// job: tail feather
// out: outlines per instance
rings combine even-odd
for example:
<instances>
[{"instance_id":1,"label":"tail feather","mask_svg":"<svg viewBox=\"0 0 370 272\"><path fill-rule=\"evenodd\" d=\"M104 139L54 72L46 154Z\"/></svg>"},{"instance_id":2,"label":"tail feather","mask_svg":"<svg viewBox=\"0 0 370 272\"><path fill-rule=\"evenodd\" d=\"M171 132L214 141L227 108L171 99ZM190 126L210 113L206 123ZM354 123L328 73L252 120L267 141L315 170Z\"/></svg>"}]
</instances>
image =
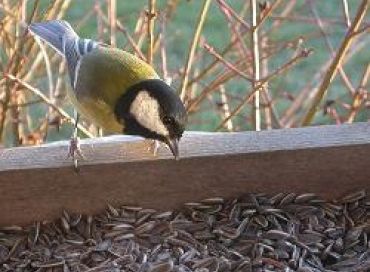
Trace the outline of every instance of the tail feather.
<instances>
[{"instance_id":1,"label":"tail feather","mask_svg":"<svg viewBox=\"0 0 370 272\"><path fill-rule=\"evenodd\" d=\"M61 20L56 20L54 21L49 21L36 23L32 23L29 27L30 32L39 37L46 42L62 55L66 54L65 53L65 45L72 42L74 43L76 39L80 39L76 33L68 22Z\"/></svg>"},{"instance_id":2,"label":"tail feather","mask_svg":"<svg viewBox=\"0 0 370 272\"><path fill-rule=\"evenodd\" d=\"M36 23L32 23L29 27L30 32L37 36L41 39L47 43L52 47L60 54L66 58L68 67L69 73L73 87L75 87L79 70L79 63L80 59L84 54L88 53L96 47L98 43L89 39L81 39L76 33L68 22L61 20L55 20L49 21Z\"/></svg>"}]
</instances>

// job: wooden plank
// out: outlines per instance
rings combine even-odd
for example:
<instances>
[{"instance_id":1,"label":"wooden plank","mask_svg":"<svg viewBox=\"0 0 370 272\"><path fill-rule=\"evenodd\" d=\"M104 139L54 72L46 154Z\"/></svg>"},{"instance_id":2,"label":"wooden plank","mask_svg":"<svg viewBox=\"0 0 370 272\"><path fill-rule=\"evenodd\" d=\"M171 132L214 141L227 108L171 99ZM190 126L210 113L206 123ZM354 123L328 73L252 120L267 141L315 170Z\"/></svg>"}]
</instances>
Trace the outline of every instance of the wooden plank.
<instances>
[{"instance_id":1,"label":"wooden plank","mask_svg":"<svg viewBox=\"0 0 370 272\"><path fill-rule=\"evenodd\" d=\"M177 208L184 202L196 201L213 196L234 197L242 193L253 192L313 192L329 198L337 197L346 192L359 189L370 189L370 123L359 123L354 125L331 126L239 133L190 133L185 136L181 144L181 160L175 162L167 149L161 148L157 157L153 157L148 150L148 142L137 138L120 136L83 140L81 144L86 160L81 163L81 170L79 174L75 173L66 157L69 142L62 142L36 147L25 147L0 150L0 225L27 224L34 221L49 220L58 217L63 209L81 213L95 213L104 209L107 203L137 205L165 210Z\"/></svg>"}]
</instances>

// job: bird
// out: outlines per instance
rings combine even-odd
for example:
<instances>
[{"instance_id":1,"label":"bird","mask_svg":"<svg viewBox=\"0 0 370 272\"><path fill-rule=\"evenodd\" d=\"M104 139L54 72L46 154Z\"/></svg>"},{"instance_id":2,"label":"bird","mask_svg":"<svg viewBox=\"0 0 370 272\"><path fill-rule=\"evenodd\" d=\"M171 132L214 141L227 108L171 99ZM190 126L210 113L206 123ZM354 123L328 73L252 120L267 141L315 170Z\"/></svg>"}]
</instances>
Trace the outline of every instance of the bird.
<instances>
[{"instance_id":1,"label":"bird","mask_svg":"<svg viewBox=\"0 0 370 272\"><path fill-rule=\"evenodd\" d=\"M77 160L75 154L82 156L77 135L77 125L80 114L101 127L108 133L119 134L135 135L165 143L169 148L175 158L179 158L179 142L184 132L187 121L187 114L184 105L174 89L161 79L152 66L129 52L89 39L80 38L69 23L64 20L49 20L51 21L33 22L28 27L29 32L46 43L65 58L72 89L67 93L78 114L76 118L74 134L71 138L69 154L73 157L77 168Z\"/></svg>"}]
</instances>

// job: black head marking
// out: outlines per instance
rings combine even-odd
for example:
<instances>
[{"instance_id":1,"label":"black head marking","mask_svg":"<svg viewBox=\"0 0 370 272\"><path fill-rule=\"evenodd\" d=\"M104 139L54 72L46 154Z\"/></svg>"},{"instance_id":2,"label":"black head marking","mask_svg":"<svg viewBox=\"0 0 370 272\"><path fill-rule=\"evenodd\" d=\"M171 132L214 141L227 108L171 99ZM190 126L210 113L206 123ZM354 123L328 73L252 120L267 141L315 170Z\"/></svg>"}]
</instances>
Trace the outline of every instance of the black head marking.
<instances>
[{"instance_id":1,"label":"black head marking","mask_svg":"<svg viewBox=\"0 0 370 272\"><path fill-rule=\"evenodd\" d=\"M164 136L141 125L131 113L130 108L137 95L142 91L145 91L158 102L160 109L160 117L163 123L166 127L169 133L169 138L173 138L180 139L185 128L187 117L186 111L183 104L178 96L171 87L161 80L157 79L148 79L140 82L130 87L119 99L115 107L115 114L118 121L123 120L124 124L124 134L139 135L146 138L157 139L162 141L166 141Z\"/></svg>"}]
</instances>

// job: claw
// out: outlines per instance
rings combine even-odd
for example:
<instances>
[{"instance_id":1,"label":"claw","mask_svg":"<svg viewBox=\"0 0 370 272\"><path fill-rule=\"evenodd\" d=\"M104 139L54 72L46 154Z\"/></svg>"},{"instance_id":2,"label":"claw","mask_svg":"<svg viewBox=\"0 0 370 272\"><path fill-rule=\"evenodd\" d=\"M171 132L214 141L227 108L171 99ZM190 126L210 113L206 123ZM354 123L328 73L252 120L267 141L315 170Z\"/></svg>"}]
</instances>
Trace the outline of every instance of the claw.
<instances>
[{"instance_id":1,"label":"claw","mask_svg":"<svg viewBox=\"0 0 370 272\"><path fill-rule=\"evenodd\" d=\"M160 145L159 141L155 140L149 140L151 141L150 144L149 148L148 149L151 153L152 151L153 156L157 156L158 150L160 146Z\"/></svg>"},{"instance_id":2,"label":"claw","mask_svg":"<svg viewBox=\"0 0 370 272\"><path fill-rule=\"evenodd\" d=\"M85 159L80 146L79 137L75 136L73 136L70 141L69 149L68 153L67 158L72 158L74 166L75 171L78 172L79 172L78 161L78 159Z\"/></svg>"}]
</instances>

